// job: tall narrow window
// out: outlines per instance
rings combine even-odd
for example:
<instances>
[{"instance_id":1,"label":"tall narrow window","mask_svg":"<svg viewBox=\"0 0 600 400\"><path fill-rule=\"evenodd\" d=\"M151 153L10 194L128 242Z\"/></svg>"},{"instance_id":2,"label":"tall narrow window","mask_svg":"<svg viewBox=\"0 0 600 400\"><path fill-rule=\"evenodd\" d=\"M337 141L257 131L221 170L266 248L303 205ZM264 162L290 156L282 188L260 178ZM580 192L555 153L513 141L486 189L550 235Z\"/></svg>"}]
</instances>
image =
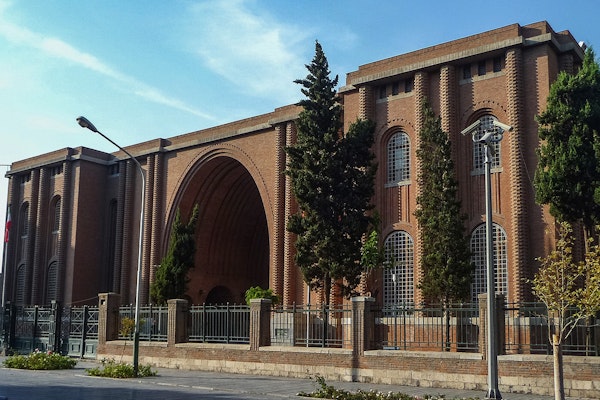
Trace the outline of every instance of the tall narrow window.
<instances>
[{"instance_id":1,"label":"tall narrow window","mask_svg":"<svg viewBox=\"0 0 600 400\"><path fill-rule=\"evenodd\" d=\"M408 135L405 133L400 131L392 135L387 144L387 184L396 184L408 181L410 178L410 145Z\"/></svg>"},{"instance_id":2,"label":"tall narrow window","mask_svg":"<svg viewBox=\"0 0 600 400\"><path fill-rule=\"evenodd\" d=\"M16 273L15 286L15 292L13 296L16 305L21 306L25 305L25 301L26 293L25 294L26 287L25 283L26 275L26 268L25 264L21 264L17 269Z\"/></svg>"},{"instance_id":3,"label":"tall narrow window","mask_svg":"<svg viewBox=\"0 0 600 400\"><path fill-rule=\"evenodd\" d=\"M46 304L50 304L52 300L57 300L58 290L58 279L57 262L55 261L49 265L47 270L46 289Z\"/></svg>"},{"instance_id":4,"label":"tall narrow window","mask_svg":"<svg viewBox=\"0 0 600 400\"><path fill-rule=\"evenodd\" d=\"M473 170L476 171L483 172L485 167L485 147L483 144L473 142ZM491 115L485 115L479 119L481 123L480 124L475 135L476 140L482 137L487 131L495 129L493 122L496 118ZM491 144L492 150L491 160L490 168L496 168L500 167L500 142L492 142Z\"/></svg>"},{"instance_id":5,"label":"tall narrow window","mask_svg":"<svg viewBox=\"0 0 600 400\"><path fill-rule=\"evenodd\" d=\"M474 229L471 238L471 246L472 260L476 267L473 279L471 293L473 302L477 302L477 296L483 293L487 293L487 269L486 252L487 248L486 229L486 224L481 224ZM501 293L507 295L508 289L508 268L507 245L506 233L499 225L494 223L492 229L494 247L493 252L493 258L495 265L495 279L496 293Z\"/></svg>"},{"instance_id":6,"label":"tall narrow window","mask_svg":"<svg viewBox=\"0 0 600 400\"><path fill-rule=\"evenodd\" d=\"M387 266L384 271L383 288L383 300L385 306L405 305L414 305L414 248L413 241L409 234L403 231L395 231L388 236L384 245L385 262Z\"/></svg>"},{"instance_id":7,"label":"tall narrow window","mask_svg":"<svg viewBox=\"0 0 600 400\"><path fill-rule=\"evenodd\" d=\"M26 251L28 239L29 217L29 203L23 203L19 214L18 229L18 238L19 242L17 248L17 260L25 260L27 253Z\"/></svg>"},{"instance_id":8,"label":"tall narrow window","mask_svg":"<svg viewBox=\"0 0 600 400\"><path fill-rule=\"evenodd\" d=\"M51 228L51 233L50 242L51 240L49 257L55 256L58 252L58 242L60 226L61 202L60 196L54 200L53 207L53 212L51 216L51 222L50 220Z\"/></svg>"},{"instance_id":9,"label":"tall narrow window","mask_svg":"<svg viewBox=\"0 0 600 400\"><path fill-rule=\"evenodd\" d=\"M472 65L468 64L464 66L462 71L463 75L463 79L469 79L472 77L471 72L471 66Z\"/></svg>"},{"instance_id":10,"label":"tall narrow window","mask_svg":"<svg viewBox=\"0 0 600 400\"><path fill-rule=\"evenodd\" d=\"M478 62L478 75L481 76L485 75L486 73L486 62L485 60Z\"/></svg>"}]
</instances>

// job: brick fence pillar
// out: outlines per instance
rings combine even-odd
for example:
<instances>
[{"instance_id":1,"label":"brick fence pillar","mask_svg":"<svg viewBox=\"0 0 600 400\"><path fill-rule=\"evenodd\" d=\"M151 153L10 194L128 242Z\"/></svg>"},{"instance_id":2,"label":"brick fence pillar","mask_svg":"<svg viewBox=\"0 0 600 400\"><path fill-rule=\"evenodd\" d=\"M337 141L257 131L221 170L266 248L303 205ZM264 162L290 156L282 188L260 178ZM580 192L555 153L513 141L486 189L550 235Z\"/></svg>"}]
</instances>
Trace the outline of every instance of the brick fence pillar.
<instances>
[{"instance_id":1,"label":"brick fence pillar","mask_svg":"<svg viewBox=\"0 0 600 400\"><path fill-rule=\"evenodd\" d=\"M183 343L188 342L188 328L187 324L188 320L188 301L184 299L172 299L167 301L168 305L168 318L167 341L167 346L173 346L178 343Z\"/></svg>"},{"instance_id":2,"label":"brick fence pillar","mask_svg":"<svg viewBox=\"0 0 600 400\"><path fill-rule=\"evenodd\" d=\"M352 317L351 340L353 352L357 355L363 355L365 350L369 350L373 342L374 334L374 315L371 308L375 301L375 298L369 297L352 297Z\"/></svg>"},{"instance_id":3,"label":"brick fence pillar","mask_svg":"<svg viewBox=\"0 0 600 400\"><path fill-rule=\"evenodd\" d=\"M250 350L257 350L262 346L266 346L270 345L271 337L271 332L270 325L272 302L270 299L250 299Z\"/></svg>"},{"instance_id":4,"label":"brick fence pillar","mask_svg":"<svg viewBox=\"0 0 600 400\"><path fill-rule=\"evenodd\" d=\"M497 348L497 355L505 354L505 313L504 309L505 297L503 294L496 294L495 298L496 302L495 308L496 314L496 324L497 330L496 334ZM479 352L482 353L485 360L487 355L487 331L488 327L487 320L487 294L478 294L479 306L479 336L478 340L479 348Z\"/></svg>"},{"instance_id":5,"label":"brick fence pillar","mask_svg":"<svg viewBox=\"0 0 600 400\"><path fill-rule=\"evenodd\" d=\"M107 341L118 340L119 324L119 316L120 294L112 293L101 293L98 295L99 299L98 314L98 345L104 345Z\"/></svg>"}]
</instances>

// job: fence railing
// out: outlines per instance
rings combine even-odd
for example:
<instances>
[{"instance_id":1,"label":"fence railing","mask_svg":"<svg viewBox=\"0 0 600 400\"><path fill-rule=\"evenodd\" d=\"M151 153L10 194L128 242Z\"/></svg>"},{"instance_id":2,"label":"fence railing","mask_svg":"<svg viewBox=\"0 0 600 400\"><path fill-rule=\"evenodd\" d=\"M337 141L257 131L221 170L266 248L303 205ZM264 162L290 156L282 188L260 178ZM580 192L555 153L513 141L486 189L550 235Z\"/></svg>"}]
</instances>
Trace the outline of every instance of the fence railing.
<instances>
[{"instance_id":1,"label":"fence railing","mask_svg":"<svg viewBox=\"0 0 600 400\"><path fill-rule=\"evenodd\" d=\"M549 334L555 331L557 321L551 317L549 321L547 309L543 303L521 303L519 304L508 304L505 309L505 349L508 354L520 353L541 354L552 354L552 349L549 339ZM564 355L591 355L598 356L600 351L600 321L597 317L589 320L580 320L573 331L565 340L562 345L562 350ZM572 309L567 312L573 314L576 310Z\"/></svg>"},{"instance_id":2,"label":"fence railing","mask_svg":"<svg viewBox=\"0 0 600 400\"><path fill-rule=\"evenodd\" d=\"M477 305L464 305L452 306L446 309L440 306L416 307L412 305L398 305L375 309L375 333L372 348L390 350L452 351L471 352L478 352L479 319Z\"/></svg>"},{"instance_id":3,"label":"fence railing","mask_svg":"<svg viewBox=\"0 0 600 400\"><path fill-rule=\"evenodd\" d=\"M295 305L287 308L274 308L271 313L271 345L303 346L310 347L329 347L338 348L351 346L352 313L351 308L342 306L334 307L324 306Z\"/></svg>"},{"instance_id":4,"label":"fence railing","mask_svg":"<svg viewBox=\"0 0 600 400\"><path fill-rule=\"evenodd\" d=\"M194 305L189 308L190 323L188 325L188 337L190 342L246 344L250 341L250 308L246 305L238 305L226 304L221 306L209 305Z\"/></svg>"},{"instance_id":5,"label":"fence railing","mask_svg":"<svg viewBox=\"0 0 600 400\"><path fill-rule=\"evenodd\" d=\"M140 341L167 341L168 315L168 308L164 306L148 305L146 306L140 306L139 325L139 337ZM132 339L135 317L135 305L126 305L119 308L120 319L119 334L119 339Z\"/></svg>"},{"instance_id":6,"label":"fence railing","mask_svg":"<svg viewBox=\"0 0 600 400\"><path fill-rule=\"evenodd\" d=\"M50 350L79 357L95 357L96 349L98 342L98 306L67 306L61 307L56 304L49 306L7 306L2 313L2 336L2 347L19 353L26 354L35 350L46 351Z\"/></svg>"}]
</instances>

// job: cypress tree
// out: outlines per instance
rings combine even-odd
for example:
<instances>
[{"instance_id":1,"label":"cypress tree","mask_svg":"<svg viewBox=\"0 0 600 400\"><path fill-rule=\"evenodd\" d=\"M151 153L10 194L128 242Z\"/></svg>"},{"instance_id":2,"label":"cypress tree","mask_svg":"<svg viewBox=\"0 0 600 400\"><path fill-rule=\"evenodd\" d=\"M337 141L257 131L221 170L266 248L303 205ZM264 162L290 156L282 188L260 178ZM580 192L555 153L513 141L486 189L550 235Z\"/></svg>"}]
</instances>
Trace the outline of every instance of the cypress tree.
<instances>
[{"instance_id":1,"label":"cypress tree","mask_svg":"<svg viewBox=\"0 0 600 400\"><path fill-rule=\"evenodd\" d=\"M197 203L193 209L192 213L186 225L181 220L180 209L177 210L174 222L171 231L169 245L167 253L157 270L155 280L151 285L150 293L153 303L158 304L166 304L167 300L171 299L180 298L186 293L189 280L188 275L189 269L194 266L194 258L196 249L195 232L199 210Z\"/></svg>"},{"instance_id":2,"label":"cypress tree","mask_svg":"<svg viewBox=\"0 0 600 400\"><path fill-rule=\"evenodd\" d=\"M340 283L344 295L350 295L359 282L362 269L360 264L362 239L369 225L369 218L365 212L371 208L370 202L373 192L375 166L372 164L373 156L370 150L373 140L374 124L368 121L357 121L351 125L346 136L342 136L342 111L336 91L338 76L331 80L328 62L320 44L316 41L315 54L311 64L306 66L309 72L305 79L296 80L306 98L299 102L303 109L297 121L297 142L286 148L288 159L286 173L291 179L293 193L298 203L299 211L288 220L287 230L296 234L296 263L300 267L306 282L313 288L324 288L327 302L331 283Z\"/></svg>"},{"instance_id":3,"label":"cypress tree","mask_svg":"<svg viewBox=\"0 0 600 400\"><path fill-rule=\"evenodd\" d=\"M418 180L420 187L420 194L417 199L418 208L415 213L421 233L423 252L421 259L421 266L423 277L419 284L421 290L427 300L448 306L452 301L461 301L469 298L474 266L471 260L468 238L464 235L464 222L466 217L461 211L461 204L457 197L458 184L455 175L454 164L451 157L451 149L448 135L442 130L440 118L435 116L430 106L425 102L422 107L425 118L423 128L420 133L420 144L417 150L417 156L421 162Z\"/></svg>"}]
</instances>

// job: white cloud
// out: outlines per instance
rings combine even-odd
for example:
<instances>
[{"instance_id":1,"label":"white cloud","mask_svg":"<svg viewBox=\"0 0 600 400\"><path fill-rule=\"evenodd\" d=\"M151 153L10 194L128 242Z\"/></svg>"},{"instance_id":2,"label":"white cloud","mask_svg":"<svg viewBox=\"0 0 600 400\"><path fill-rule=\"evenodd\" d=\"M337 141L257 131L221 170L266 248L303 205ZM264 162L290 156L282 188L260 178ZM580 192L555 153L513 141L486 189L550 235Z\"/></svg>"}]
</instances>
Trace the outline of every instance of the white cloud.
<instances>
[{"instance_id":1,"label":"white cloud","mask_svg":"<svg viewBox=\"0 0 600 400\"><path fill-rule=\"evenodd\" d=\"M127 75L120 72L91 54L81 51L58 38L48 37L12 23L4 16L4 12L8 7L8 3L0 1L0 36L15 44L39 50L44 54L67 61L100 74L124 85L128 91L148 101L183 111L208 120L214 120L213 116L187 105L181 100L170 97L159 90L139 81L133 77Z\"/></svg>"},{"instance_id":2,"label":"white cloud","mask_svg":"<svg viewBox=\"0 0 600 400\"><path fill-rule=\"evenodd\" d=\"M281 101L290 102L298 100L299 89L292 81L306 75L304 54L294 48L306 38L307 31L289 24L283 24L270 16L265 11L253 12L249 10L244 0L234 1L208 1L191 6L186 24L187 34L191 51L199 56L207 67L239 87L242 92L261 97L277 98Z\"/></svg>"}]
</instances>

